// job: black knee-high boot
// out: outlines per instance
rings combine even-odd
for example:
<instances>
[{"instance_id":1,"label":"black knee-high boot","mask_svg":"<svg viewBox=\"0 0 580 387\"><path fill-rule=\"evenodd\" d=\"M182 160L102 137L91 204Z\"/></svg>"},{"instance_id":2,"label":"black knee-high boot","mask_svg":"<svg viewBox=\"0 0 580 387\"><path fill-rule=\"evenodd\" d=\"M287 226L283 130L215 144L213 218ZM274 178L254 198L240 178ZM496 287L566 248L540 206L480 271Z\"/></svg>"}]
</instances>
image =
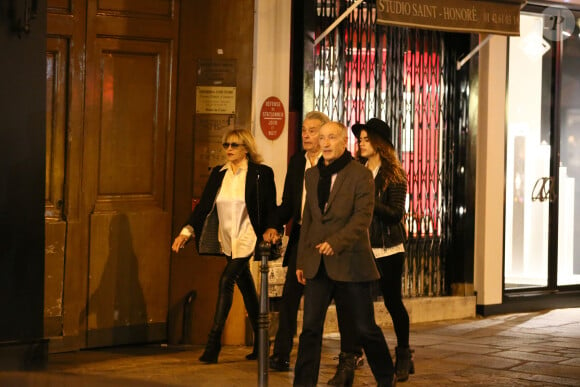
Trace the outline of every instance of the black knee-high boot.
<instances>
[{"instance_id":1,"label":"black knee-high boot","mask_svg":"<svg viewBox=\"0 0 580 387\"><path fill-rule=\"evenodd\" d=\"M214 326L211 330L208 336L208 341L205 348L204 352L199 359L201 362L208 363L217 363L219 353L221 349L221 342L222 330L219 328Z\"/></svg>"},{"instance_id":2,"label":"black knee-high boot","mask_svg":"<svg viewBox=\"0 0 580 387\"><path fill-rule=\"evenodd\" d=\"M248 313L249 320L253 330L253 351L247 355L246 354L246 359L249 360L255 360L258 358L260 345L259 342L259 331L258 316L257 316L252 313Z\"/></svg>"},{"instance_id":3,"label":"black knee-high boot","mask_svg":"<svg viewBox=\"0 0 580 387\"><path fill-rule=\"evenodd\" d=\"M220 279L219 290L214 319L214 324L209 334L205 350L199 360L206 363L217 363L218 356L221 349L221 338L227 317L231 308L233 297L233 290L237 273L235 265L233 265L230 259Z\"/></svg>"},{"instance_id":4,"label":"black knee-high boot","mask_svg":"<svg viewBox=\"0 0 580 387\"><path fill-rule=\"evenodd\" d=\"M236 281L237 284L241 292L248 315L249 320L253 330L253 337L254 341L253 346L253 350L250 354L246 355L246 360L255 360L258 358L259 350L259 323L258 323L260 312L259 302L256 290L251 273L247 265L240 273Z\"/></svg>"}]
</instances>

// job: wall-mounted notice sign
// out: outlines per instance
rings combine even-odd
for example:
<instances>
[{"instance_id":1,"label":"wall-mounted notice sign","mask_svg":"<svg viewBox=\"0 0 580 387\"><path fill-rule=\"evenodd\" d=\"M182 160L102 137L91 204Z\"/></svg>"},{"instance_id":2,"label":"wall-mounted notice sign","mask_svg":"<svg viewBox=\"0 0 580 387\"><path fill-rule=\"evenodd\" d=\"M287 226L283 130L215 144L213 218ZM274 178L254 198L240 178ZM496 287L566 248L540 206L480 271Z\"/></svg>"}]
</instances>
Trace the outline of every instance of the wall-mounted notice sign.
<instances>
[{"instance_id":1,"label":"wall-mounted notice sign","mask_svg":"<svg viewBox=\"0 0 580 387\"><path fill-rule=\"evenodd\" d=\"M271 140L277 139L281 134L284 128L285 122L285 112L283 104L279 98L272 96L266 99L262 105L260 113L260 124L262 131L266 137Z\"/></svg>"},{"instance_id":2,"label":"wall-mounted notice sign","mask_svg":"<svg viewBox=\"0 0 580 387\"><path fill-rule=\"evenodd\" d=\"M235 114L236 100L236 87L212 86L196 86L196 114Z\"/></svg>"}]
</instances>

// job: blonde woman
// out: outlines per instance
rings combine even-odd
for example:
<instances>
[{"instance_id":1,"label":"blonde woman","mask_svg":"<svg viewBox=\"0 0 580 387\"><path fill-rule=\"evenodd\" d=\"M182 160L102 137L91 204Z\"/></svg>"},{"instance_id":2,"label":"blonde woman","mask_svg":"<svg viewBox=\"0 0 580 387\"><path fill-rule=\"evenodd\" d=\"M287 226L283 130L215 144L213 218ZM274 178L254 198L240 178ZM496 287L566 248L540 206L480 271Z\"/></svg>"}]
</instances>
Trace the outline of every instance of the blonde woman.
<instances>
[{"instance_id":1,"label":"blonde woman","mask_svg":"<svg viewBox=\"0 0 580 387\"><path fill-rule=\"evenodd\" d=\"M225 255L227 264L220 278L218 299L213 323L205 350L199 360L206 363L216 363L221 347L221 337L225 323L232 304L234 284L240 289L254 334L254 351L245 357L249 360L256 360L258 352L258 324L259 306L257 294L249 267L249 261L265 230L267 215L276 208L276 192L272 168L261 164L263 158L258 154L253 136L248 130L231 130L224 136L222 145L226 155L227 163L213 168L200 200L180 233L173 242L172 249L177 253L190 239L195 238L197 250L200 254Z\"/></svg>"}]
</instances>

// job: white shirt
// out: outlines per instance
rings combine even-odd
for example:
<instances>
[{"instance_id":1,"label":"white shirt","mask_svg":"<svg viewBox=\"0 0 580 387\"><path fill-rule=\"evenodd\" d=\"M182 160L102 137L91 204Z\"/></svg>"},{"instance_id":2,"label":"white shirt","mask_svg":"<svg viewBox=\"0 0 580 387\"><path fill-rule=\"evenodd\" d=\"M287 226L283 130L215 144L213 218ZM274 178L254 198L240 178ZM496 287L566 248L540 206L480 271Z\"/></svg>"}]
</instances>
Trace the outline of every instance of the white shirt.
<instances>
[{"instance_id":1,"label":"white shirt","mask_svg":"<svg viewBox=\"0 0 580 387\"><path fill-rule=\"evenodd\" d=\"M315 163L313 166L311 163L307 152L305 152L304 156L306 160L305 169L305 171L317 164L322 154L321 150L317 155L315 159ZM305 204L306 194L305 180L303 179L302 195L301 208L301 216L299 224L301 224Z\"/></svg>"},{"instance_id":2,"label":"white shirt","mask_svg":"<svg viewBox=\"0 0 580 387\"><path fill-rule=\"evenodd\" d=\"M385 257L393 255L399 253L404 252L404 243L399 244L391 247L384 247L372 248L373 253L376 259ZM380 164L372 171L373 175L373 181L378 174L380 168ZM368 168L368 161L366 165Z\"/></svg>"},{"instance_id":3,"label":"white shirt","mask_svg":"<svg viewBox=\"0 0 580 387\"><path fill-rule=\"evenodd\" d=\"M226 170L224 178L222 182L220 190L216 198L216 203L219 221L219 238L224 254L236 258L244 258L253 255L257 237L250 220L245 201L245 187L248 168L247 160L246 159L234 174L231 163L227 163L221 170Z\"/></svg>"}]
</instances>

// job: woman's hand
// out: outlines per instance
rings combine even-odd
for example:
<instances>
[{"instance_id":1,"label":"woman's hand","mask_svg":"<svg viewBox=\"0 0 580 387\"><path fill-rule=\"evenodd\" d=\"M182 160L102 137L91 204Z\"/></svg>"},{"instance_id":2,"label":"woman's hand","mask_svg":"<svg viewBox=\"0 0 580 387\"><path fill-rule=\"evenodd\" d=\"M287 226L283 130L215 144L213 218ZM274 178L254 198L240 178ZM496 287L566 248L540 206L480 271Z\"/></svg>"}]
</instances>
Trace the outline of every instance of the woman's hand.
<instances>
[{"instance_id":1,"label":"woman's hand","mask_svg":"<svg viewBox=\"0 0 580 387\"><path fill-rule=\"evenodd\" d=\"M273 228L269 228L264 232L263 237L264 241L272 243L276 243L280 239L280 235L279 235L277 230Z\"/></svg>"},{"instance_id":2,"label":"woman's hand","mask_svg":"<svg viewBox=\"0 0 580 387\"><path fill-rule=\"evenodd\" d=\"M183 234L179 234L175 239L172 245L172 249L175 253L180 251L180 249L184 248L185 244L189 241L190 238L191 237Z\"/></svg>"}]
</instances>

